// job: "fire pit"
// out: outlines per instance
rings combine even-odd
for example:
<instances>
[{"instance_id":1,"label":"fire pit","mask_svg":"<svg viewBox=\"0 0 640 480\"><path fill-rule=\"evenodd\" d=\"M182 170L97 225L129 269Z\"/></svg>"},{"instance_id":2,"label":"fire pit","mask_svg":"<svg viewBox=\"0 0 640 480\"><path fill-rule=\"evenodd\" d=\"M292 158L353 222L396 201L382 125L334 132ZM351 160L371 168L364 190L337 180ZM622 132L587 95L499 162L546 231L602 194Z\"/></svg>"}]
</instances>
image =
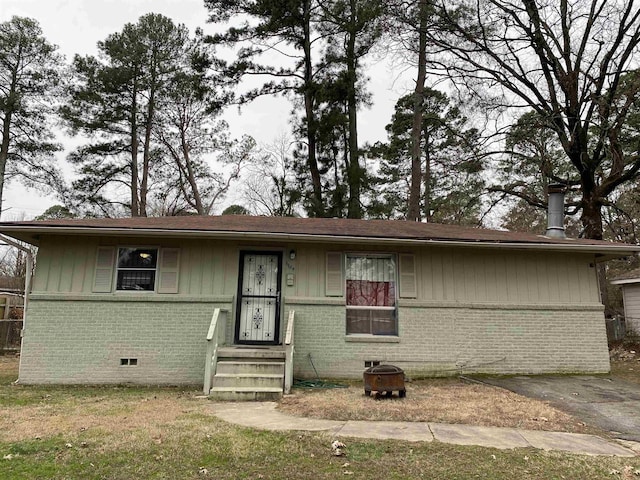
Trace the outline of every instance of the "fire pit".
<instances>
[{"instance_id":1,"label":"fire pit","mask_svg":"<svg viewBox=\"0 0 640 480\"><path fill-rule=\"evenodd\" d=\"M363 374L365 396L370 396L372 391L388 396L392 395L393 391L398 391L399 397L406 397L405 378L404 372L401 368L391 365L379 365L368 368Z\"/></svg>"}]
</instances>

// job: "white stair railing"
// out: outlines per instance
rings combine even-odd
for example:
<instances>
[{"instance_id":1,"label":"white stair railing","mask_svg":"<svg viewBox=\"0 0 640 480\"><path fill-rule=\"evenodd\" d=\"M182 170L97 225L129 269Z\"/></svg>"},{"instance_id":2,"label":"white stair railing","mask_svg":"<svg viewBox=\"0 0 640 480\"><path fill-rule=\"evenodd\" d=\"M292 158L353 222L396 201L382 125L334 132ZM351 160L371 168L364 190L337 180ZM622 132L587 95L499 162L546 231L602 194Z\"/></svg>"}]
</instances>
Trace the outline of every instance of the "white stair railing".
<instances>
[{"instance_id":1,"label":"white stair railing","mask_svg":"<svg viewBox=\"0 0 640 480\"><path fill-rule=\"evenodd\" d=\"M224 344L225 334L226 317L227 311L217 308L214 311L206 338L207 344L203 393L209 396L211 389L212 381L216 372L216 368L218 351L218 347Z\"/></svg>"},{"instance_id":2,"label":"white stair railing","mask_svg":"<svg viewBox=\"0 0 640 480\"><path fill-rule=\"evenodd\" d=\"M294 310L290 310L285 335L285 342L284 340L285 352L284 393L289 394L290 393L293 379L293 365L294 343L294 320L295 314Z\"/></svg>"}]
</instances>

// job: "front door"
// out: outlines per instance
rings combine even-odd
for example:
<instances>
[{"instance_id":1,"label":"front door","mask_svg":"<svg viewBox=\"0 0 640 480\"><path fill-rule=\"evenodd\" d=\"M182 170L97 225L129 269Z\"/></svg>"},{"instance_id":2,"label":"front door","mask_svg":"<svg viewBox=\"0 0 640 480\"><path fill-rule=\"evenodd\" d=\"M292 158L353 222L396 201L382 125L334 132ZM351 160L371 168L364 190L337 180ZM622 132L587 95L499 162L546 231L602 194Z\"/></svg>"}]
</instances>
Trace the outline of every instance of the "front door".
<instances>
[{"instance_id":1,"label":"front door","mask_svg":"<svg viewBox=\"0 0 640 480\"><path fill-rule=\"evenodd\" d=\"M235 338L236 342L242 344L277 344L279 340L280 296L282 253L276 252L264 252L242 251L240 257L237 315Z\"/></svg>"}]
</instances>

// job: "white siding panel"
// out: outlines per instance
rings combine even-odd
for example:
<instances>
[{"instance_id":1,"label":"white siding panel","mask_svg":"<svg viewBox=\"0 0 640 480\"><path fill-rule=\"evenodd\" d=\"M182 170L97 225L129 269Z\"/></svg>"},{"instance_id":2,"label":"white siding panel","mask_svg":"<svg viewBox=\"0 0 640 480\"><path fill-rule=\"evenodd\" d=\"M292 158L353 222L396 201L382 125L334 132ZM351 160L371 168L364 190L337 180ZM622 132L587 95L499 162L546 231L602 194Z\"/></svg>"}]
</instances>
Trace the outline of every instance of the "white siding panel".
<instances>
[{"instance_id":1,"label":"white siding panel","mask_svg":"<svg viewBox=\"0 0 640 480\"><path fill-rule=\"evenodd\" d=\"M628 331L632 331L637 334L640 334L640 284L626 284L622 286L623 290L624 305L626 326Z\"/></svg>"}]
</instances>

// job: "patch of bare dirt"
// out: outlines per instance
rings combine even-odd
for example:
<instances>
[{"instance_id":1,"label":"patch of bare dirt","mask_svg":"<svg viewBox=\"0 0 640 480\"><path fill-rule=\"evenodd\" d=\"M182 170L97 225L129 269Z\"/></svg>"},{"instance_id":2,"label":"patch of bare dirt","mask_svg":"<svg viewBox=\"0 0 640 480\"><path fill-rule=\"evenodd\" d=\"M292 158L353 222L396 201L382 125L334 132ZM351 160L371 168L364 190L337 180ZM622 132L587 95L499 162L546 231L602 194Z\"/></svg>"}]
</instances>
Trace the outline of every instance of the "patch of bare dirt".
<instances>
[{"instance_id":1,"label":"patch of bare dirt","mask_svg":"<svg viewBox=\"0 0 640 480\"><path fill-rule=\"evenodd\" d=\"M344 389L307 390L295 389L294 394L286 397L280 403L279 408L283 411L294 415L337 420L375 420L453 423L486 426L521 428L536 430L593 433L593 428L587 426L568 414L552 407L545 402L527 398L497 387L469 383L455 379L431 379L407 383L407 398L377 398L364 396L363 388L354 386Z\"/></svg>"}]
</instances>

